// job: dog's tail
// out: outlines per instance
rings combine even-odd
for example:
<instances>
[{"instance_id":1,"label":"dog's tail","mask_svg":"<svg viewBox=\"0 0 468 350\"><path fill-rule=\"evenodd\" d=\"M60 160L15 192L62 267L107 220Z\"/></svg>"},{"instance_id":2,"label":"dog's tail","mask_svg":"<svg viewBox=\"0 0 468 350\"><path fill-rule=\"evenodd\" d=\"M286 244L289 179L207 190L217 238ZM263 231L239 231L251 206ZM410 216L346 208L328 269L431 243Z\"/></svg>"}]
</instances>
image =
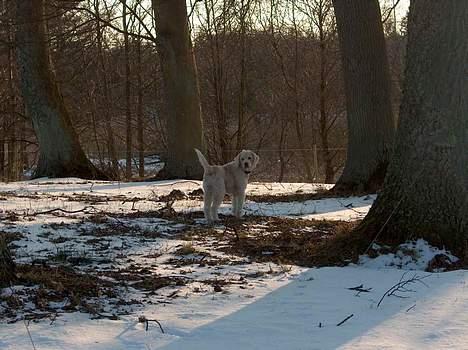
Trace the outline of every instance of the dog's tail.
<instances>
[{"instance_id":1,"label":"dog's tail","mask_svg":"<svg viewBox=\"0 0 468 350\"><path fill-rule=\"evenodd\" d=\"M210 166L204 155L199 150L195 148L196 149L194 149L198 157L199 161L204 169L207 170L211 167Z\"/></svg>"}]
</instances>

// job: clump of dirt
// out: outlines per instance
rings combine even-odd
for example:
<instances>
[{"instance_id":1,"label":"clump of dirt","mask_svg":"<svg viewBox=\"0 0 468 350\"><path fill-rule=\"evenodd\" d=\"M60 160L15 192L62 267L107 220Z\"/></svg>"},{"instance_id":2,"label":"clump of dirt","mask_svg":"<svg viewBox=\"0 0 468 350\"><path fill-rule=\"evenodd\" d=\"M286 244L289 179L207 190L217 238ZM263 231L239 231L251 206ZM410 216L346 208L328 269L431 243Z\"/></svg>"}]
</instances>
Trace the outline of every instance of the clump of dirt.
<instances>
[{"instance_id":1,"label":"clump of dirt","mask_svg":"<svg viewBox=\"0 0 468 350\"><path fill-rule=\"evenodd\" d=\"M155 291L162 288L170 286L184 286L190 281L186 278L177 276L151 276L133 284L132 283L132 287L139 289L150 291Z\"/></svg>"},{"instance_id":2,"label":"clump of dirt","mask_svg":"<svg viewBox=\"0 0 468 350\"><path fill-rule=\"evenodd\" d=\"M436 254L428 264L426 271L431 272L449 271L459 269L466 267L466 263L465 265L460 259L456 262L452 262L448 256L444 254Z\"/></svg>"},{"instance_id":3,"label":"clump of dirt","mask_svg":"<svg viewBox=\"0 0 468 350\"><path fill-rule=\"evenodd\" d=\"M14 282L14 286L24 286L18 289L13 288L11 293L0 297L0 304L3 303L9 306L4 312L0 313L0 319L7 319L14 320L17 315L24 314L26 318L40 318L55 315L59 312L65 312L82 311L94 313L99 313L101 310L95 307L90 310L90 300L97 298L104 298L107 300L118 297L111 282L104 281L90 275L78 272L73 269L60 266L54 267L43 264L41 265L17 265L15 273L16 277ZM34 305L34 309L25 309L25 305Z\"/></svg>"},{"instance_id":4,"label":"clump of dirt","mask_svg":"<svg viewBox=\"0 0 468 350\"><path fill-rule=\"evenodd\" d=\"M203 196L204 192L203 192L202 188L198 188L188 193L189 198L192 199L197 199L199 200L203 198Z\"/></svg>"},{"instance_id":5,"label":"clump of dirt","mask_svg":"<svg viewBox=\"0 0 468 350\"><path fill-rule=\"evenodd\" d=\"M169 194L161 196L158 197L158 201L163 202L167 202L171 201L187 199L188 198L186 194L182 191L177 189L173 189Z\"/></svg>"},{"instance_id":6,"label":"clump of dirt","mask_svg":"<svg viewBox=\"0 0 468 350\"><path fill-rule=\"evenodd\" d=\"M14 222L19 221L20 219L18 214L12 211L6 211L1 217L2 220Z\"/></svg>"},{"instance_id":7,"label":"clump of dirt","mask_svg":"<svg viewBox=\"0 0 468 350\"><path fill-rule=\"evenodd\" d=\"M6 244L10 244L11 242L19 240L23 238L24 238L24 234L23 234L19 232L12 232L0 231L0 239L4 239Z\"/></svg>"},{"instance_id":8,"label":"clump of dirt","mask_svg":"<svg viewBox=\"0 0 468 350\"><path fill-rule=\"evenodd\" d=\"M27 286L38 285L58 295L63 299L67 297L72 298L76 301L84 297L99 297L104 296L111 297L115 296L113 289L111 284L94 277L89 274L85 274L78 272L71 268L60 266L55 267L43 265L18 265L17 272L18 284L22 284Z\"/></svg>"}]
</instances>

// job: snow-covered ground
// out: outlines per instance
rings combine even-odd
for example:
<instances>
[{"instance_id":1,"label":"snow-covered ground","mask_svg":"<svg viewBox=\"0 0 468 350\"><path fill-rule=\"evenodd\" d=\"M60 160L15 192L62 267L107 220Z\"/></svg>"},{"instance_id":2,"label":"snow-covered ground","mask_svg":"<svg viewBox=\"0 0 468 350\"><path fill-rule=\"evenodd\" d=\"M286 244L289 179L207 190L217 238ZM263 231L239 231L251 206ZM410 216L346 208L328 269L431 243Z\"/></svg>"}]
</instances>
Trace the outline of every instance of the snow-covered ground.
<instances>
[{"instance_id":1,"label":"snow-covered ground","mask_svg":"<svg viewBox=\"0 0 468 350\"><path fill-rule=\"evenodd\" d=\"M407 244L398 251L372 259L366 256L360 258L362 264L344 267L310 268L238 255L224 248L235 239L229 222L221 223L213 229L206 228L201 213L201 197L194 191L201 187L197 181L180 181L121 183L68 179L54 180L42 179L0 185L0 233L16 237L10 242L17 262L53 266L62 265L103 281L112 282L115 293L88 300L96 314L64 311L72 303L69 299L51 301L45 306L28 297L37 292L38 286L16 286L1 290L0 298L0 349L198 349L468 349L468 337L465 332L468 320L467 272L463 270L441 273L430 273L422 271L433 256L447 253L430 248L423 240ZM364 217L376 196L365 196L288 202L246 201L248 235L268 234L277 229L268 222L268 217L283 217L287 220L327 220L351 221ZM311 193L323 189L325 185L252 183L247 190L250 195L288 195ZM385 295L392 286L412 279L390 295ZM11 299L24 304L12 313ZM221 212L229 214L229 203L224 203ZM145 322L138 322L141 315L149 319L147 331ZM275 252L264 251L266 257ZM409 252L411 259L401 252Z\"/></svg>"}]
</instances>

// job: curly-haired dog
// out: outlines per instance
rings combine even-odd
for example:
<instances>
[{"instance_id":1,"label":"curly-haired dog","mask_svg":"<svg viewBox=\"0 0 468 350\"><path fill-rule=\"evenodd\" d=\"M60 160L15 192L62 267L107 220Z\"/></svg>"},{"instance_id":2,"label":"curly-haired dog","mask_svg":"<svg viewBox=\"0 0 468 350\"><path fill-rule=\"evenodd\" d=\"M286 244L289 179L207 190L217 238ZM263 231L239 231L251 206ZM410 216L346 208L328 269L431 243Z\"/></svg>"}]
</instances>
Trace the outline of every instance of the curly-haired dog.
<instances>
[{"instance_id":1,"label":"curly-haired dog","mask_svg":"<svg viewBox=\"0 0 468 350\"><path fill-rule=\"evenodd\" d=\"M204 195L204 214L209 225L218 220L218 210L226 193L232 195L232 207L233 215L239 219L242 215L242 210L245 199L245 194L249 176L256 166L259 160L259 156L252 151L248 150L243 150L236 156L234 160L221 166L215 165L210 165L202 153L197 149L195 149L199 160L204 169L203 185Z\"/></svg>"}]
</instances>

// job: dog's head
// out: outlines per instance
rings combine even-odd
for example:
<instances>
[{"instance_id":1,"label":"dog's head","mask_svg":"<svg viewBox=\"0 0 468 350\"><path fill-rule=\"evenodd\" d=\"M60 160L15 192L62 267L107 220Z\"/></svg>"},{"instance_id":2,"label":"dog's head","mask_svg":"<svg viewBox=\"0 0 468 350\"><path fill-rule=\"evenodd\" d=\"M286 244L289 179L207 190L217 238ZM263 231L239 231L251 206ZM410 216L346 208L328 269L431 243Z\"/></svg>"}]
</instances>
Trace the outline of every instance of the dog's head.
<instances>
[{"instance_id":1,"label":"dog's head","mask_svg":"<svg viewBox=\"0 0 468 350\"><path fill-rule=\"evenodd\" d=\"M256 167L259 160L259 156L252 151L250 150L242 150L237 156L236 158L239 166L246 174L250 174L255 168Z\"/></svg>"}]
</instances>

